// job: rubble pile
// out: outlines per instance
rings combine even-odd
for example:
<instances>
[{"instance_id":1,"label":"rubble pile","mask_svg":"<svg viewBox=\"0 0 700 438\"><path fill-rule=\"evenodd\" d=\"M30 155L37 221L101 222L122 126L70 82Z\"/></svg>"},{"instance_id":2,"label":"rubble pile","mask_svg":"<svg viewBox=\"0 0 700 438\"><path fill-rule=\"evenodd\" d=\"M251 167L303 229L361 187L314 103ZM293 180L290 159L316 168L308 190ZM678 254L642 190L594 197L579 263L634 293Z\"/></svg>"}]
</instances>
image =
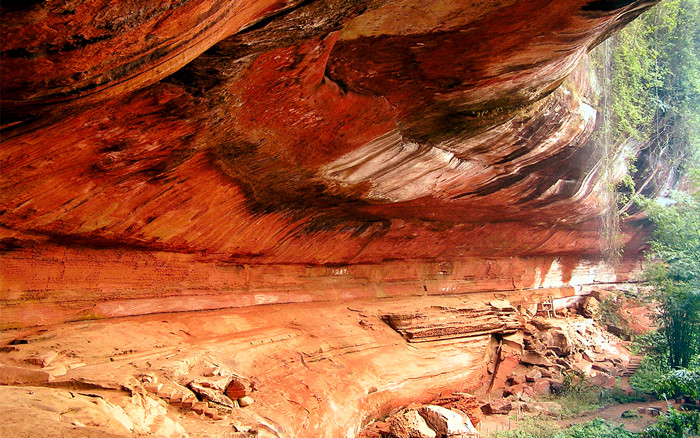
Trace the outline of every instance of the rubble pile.
<instances>
[{"instance_id":1,"label":"rubble pile","mask_svg":"<svg viewBox=\"0 0 700 438\"><path fill-rule=\"evenodd\" d=\"M561 391L567 374L601 388L614 388L618 377L623 377L638 361L625 346L624 342L604 329L592 318L599 313L598 300L588 296L578 307L564 309L557 312L521 308L517 310L506 301L499 300L474 309L432 307L418 313L385 315L383 319L409 342L426 342L491 334L491 346L486 353L486 370L490 378L484 385L484 402L475 396L461 392L443 394L428 405L409 406L394 413L384 420L372 423L359 435L364 438L381 438L465 437L474 435L483 415L518 414L554 415L560 407L557 403L538 400Z\"/></svg>"},{"instance_id":2,"label":"rubble pile","mask_svg":"<svg viewBox=\"0 0 700 438\"><path fill-rule=\"evenodd\" d=\"M508 414L511 410L521 408L525 411L551 413L551 406L538 406L543 403L532 403L533 399L556 393L561 389L564 377L568 374L581 378L600 388L613 388L616 384L616 378L622 377L636 360L620 339L606 331L592 319L567 311L568 316L564 318L535 316L522 319L522 331L501 337L496 353L488 364L492 379L488 389L491 394L501 394L504 398L497 398L483 405L482 409L485 414ZM585 300L582 313L591 316L591 300Z\"/></svg>"}]
</instances>

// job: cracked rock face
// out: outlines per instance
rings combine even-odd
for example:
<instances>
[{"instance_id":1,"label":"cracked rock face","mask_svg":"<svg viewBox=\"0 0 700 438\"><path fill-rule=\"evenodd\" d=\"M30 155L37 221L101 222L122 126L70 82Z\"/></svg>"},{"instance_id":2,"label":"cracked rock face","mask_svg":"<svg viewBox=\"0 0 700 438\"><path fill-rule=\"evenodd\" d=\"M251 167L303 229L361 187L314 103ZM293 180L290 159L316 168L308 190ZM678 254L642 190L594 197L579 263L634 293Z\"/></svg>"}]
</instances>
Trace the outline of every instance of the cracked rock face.
<instances>
[{"instance_id":1,"label":"cracked rock face","mask_svg":"<svg viewBox=\"0 0 700 438\"><path fill-rule=\"evenodd\" d=\"M327 299L395 293L384 285L396 280L393 260L411 260L400 294L456 292L446 283L429 283L447 271L424 267L436 263L465 263L482 274L459 278L481 282L474 290L488 290L494 281L516 287L567 286L581 259L598 253L598 154L589 139L596 122L596 110L585 102L590 91L585 52L654 3L646 1L450 1L380 0L242 1L119 2L54 0L45 2L3 2L0 38L3 143L0 149L0 249L6 261L1 268L5 326L33 325L86 317L146 313L154 309L179 310ZM381 266L354 290L333 289L336 266ZM571 267L555 281L544 278L556 263ZM264 292L250 296L215 297L223 290ZM299 272L299 266L333 266L327 272ZM282 281L270 281L265 270L274 268ZM510 267L494 274L491 262Z\"/></svg>"}]
</instances>

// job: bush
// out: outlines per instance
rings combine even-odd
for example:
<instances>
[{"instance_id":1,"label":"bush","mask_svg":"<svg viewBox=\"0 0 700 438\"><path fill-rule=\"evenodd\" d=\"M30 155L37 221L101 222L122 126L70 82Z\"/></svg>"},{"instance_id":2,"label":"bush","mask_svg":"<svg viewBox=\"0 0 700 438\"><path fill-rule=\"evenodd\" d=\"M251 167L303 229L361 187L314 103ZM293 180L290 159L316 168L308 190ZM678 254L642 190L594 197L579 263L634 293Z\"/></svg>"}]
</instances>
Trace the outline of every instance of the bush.
<instances>
[{"instance_id":1,"label":"bush","mask_svg":"<svg viewBox=\"0 0 700 438\"><path fill-rule=\"evenodd\" d=\"M688 397L694 399L700 398L700 373L685 369L676 369L664 375L654 383L654 394L659 398L669 398Z\"/></svg>"},{"instance_id":2,"label":"bush","mask_svg":"<svg viewBox=\"0 0 700 438\"><path fill-rule=\"evenodd\" d=\"M688 438L700 436L700 413L695 411L685 412L680 412L670 407L668 413L662 414L657 422L651 426L647 427L645 431L641 433L641 438Z\"/></svg>"},{"instance_id":3,"label":"bush","mask_svg":"<svg viewBox=\"0 0 700 438\"><path fill-rule=\"evenodd\" d=\"M610 388L602 388L593 384L585 378L584 374L577 372L570 371L565 373L561 388L555 395L552 400L558 403L562 408L560 413L562 417L576 417L591 411L599 410L611 404L618 404L642 401L646 401L645 398L639 395L629 395L625 391L618 387Z\"/></svg>"},{"instance_id":4,"label":"bush","mask_svg":"<svg viewBox=\"0 0 700 438\"><path fill-rule=\"evenodd\" d=\"M585 423L577 424L555 435L554 438L634 438L638 435L628 431L622 427L612 425L601 419L595 419Z\"/></svg>"},{"instance_id":5,"label":"bush","mask_svg":"<svg viewBox=\"0 0 700 438\"><path fill-rule=\"evenodd\" d=\"M539 417L534 417L530 418L524 418L518 425L517 429L509 431L497 432L494 436L497 438L554 438L557 433L561 428L555 421L549 418Z\"/></svg>"},{"instance_id":6,"label":"bush","mask_svg":"<svg viewBox=\"0 0 700 438\"><path fill-rule=\"evenodd\" d=\"M656 382L664 376L669 370L666 364L666 360L662 356L658 355L656 356L645 356L636 372L629 378L630 385L637 391L644 394L652 395L656 395Z\"/></svg>"},{"instance_id":7,"label":"bush","mask_svg":"<svg viewBox=\"0 0 700 438\"><path fill-rule=\"evenodd\" d=\"M638 355L657 356L666 356L668 349L667 341L663 333L659 331L651 331L643 334L636 335L630 348L633 353Z\"/></svg>"}]
</instances>

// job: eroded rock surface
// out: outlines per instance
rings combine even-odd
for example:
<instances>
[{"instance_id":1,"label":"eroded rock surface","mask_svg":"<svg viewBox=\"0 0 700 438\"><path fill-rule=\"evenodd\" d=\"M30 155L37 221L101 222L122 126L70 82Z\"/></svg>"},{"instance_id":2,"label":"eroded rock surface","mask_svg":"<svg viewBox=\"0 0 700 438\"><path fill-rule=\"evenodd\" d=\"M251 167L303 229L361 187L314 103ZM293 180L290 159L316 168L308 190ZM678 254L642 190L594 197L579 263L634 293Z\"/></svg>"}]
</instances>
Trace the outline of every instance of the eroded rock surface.
<instances>
[{"instance_id":1,"label":"eroded rock surface","mask_svg":"<svg viewBox=\"0 0 700 438\"><path fill-rule=\"evenodd\" d=\"M358 287L339 294L384 296L393 260L411 260L399 293L531 288L572 284L574 271L597 260L600 204L597 200L599 153L589 139L596 123L596 110L586 102L590 90L585 55L590 48L652 4L646 1L623 1L610 6L587 1L451 2L314 0L310 2L249 0L237 3L203 0L159 4L90 0L76 4L59 1L3 4L0 50L2 58L2 146L0 153L0 225L3 325L14 327L101 316L169 310L244 306L264 302L308 301L331 281L334 273L299 273L299 266L373 266L378 270ZM468 263L478 272L441 281L454 263ZM634 248L616 278L623 281L634 268ZM274 269L286 284L268 283L264 269ZM261 300L244 294L251 290L265 292L276 291ZM638 226L630 222L627 237L636 242ZM546 273L562 265L561 278ZM491 264L509 267L503 276ZM445 262L447 269L422 267Z\"/></svg>"},{"instance_id":2,"label":"eroded rock surface","mask_svg":"<svg viewBox=\"0 0 700 438\"><path fill-rule=\"evenodd\" d=\"M592 351L568 352L569 343L548 326L550 337L511 338L546 300L554 310L573 304L593 286L633 279L644 232L641 222L627 222L628 257L614 270L599 260L600 151L590 139L597 125L586 52L651 5L654 1L456 1L376 0L115 2L111 1L3 1L0 31L1 122L0 181L0 390L19 403L18 415L37 409L39 421L55 434L136 433L175 436L191 430L282 437L354 436L365 423L415 401L427 402L446 389L468 391L489 378L502 385L521 362L561 360L592 372L608 373ZM463 407L475 424L474 406L460 397L451 408ZM36 403L32 387L51 392L47 404ZM29 424L12 424L13 434L32 434ZM73 417L55 406L67 397ZM399 333L383 322L385 315Z\"/></svg>"}]
</instances>

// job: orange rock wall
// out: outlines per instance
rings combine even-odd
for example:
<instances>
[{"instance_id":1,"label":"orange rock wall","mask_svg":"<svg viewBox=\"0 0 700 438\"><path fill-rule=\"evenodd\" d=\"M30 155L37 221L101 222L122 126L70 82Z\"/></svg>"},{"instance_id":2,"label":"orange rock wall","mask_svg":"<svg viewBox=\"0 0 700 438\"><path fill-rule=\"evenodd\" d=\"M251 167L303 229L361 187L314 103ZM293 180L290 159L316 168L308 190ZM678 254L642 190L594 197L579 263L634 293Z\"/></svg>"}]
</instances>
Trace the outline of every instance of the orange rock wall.
<instances>
[{"instance_id":1,"label":"orange rock wall","mask_svg":"<svg viewBox=\"0 0 700 438\"><path fill-rule=\"evenodd\" d=\"M591 92L584 54L602 39L653 4L646 1L600 2L596 1L450 2L316 0L311 2L217 1L158 2L53 1L45 2L3 2L0 46L2 86L2 145L0 149L0 310L2 327L42 324L74 319L285 302L428 294L566 287L581 283L575 272L599 271L600 152L590 140L598 115L586 98ZM615 282L628 278L644 232L641 224L629 223L630 256ZM547 276L557 259L562 273Z\"/></svg>"},{"instance_id":2,"label":"orange rock wall","mask_svg":"<svg viewBox=\"0 0 700 438\"><path fill-rule=\"evenodd\" d=\"M395 261L378 264L333 265L289 264L252 264L225 262L215 257L162 252L104 249L68 248L51 245L37 250L13 251L5 254L0 271L1 300L0 317L4 328L43 325L79 319L117 317L166 312L230 308L259 305L333 300L349 302L356 299L447 295L480 292L498 293L520 291L524 302L540 302L549 296L570 297L584 291L583 287L631 280L639 267L632 261L616 272L598 260L575 257L553 257L465 258L454 261Z\"/></svg>"}]
</instances>

